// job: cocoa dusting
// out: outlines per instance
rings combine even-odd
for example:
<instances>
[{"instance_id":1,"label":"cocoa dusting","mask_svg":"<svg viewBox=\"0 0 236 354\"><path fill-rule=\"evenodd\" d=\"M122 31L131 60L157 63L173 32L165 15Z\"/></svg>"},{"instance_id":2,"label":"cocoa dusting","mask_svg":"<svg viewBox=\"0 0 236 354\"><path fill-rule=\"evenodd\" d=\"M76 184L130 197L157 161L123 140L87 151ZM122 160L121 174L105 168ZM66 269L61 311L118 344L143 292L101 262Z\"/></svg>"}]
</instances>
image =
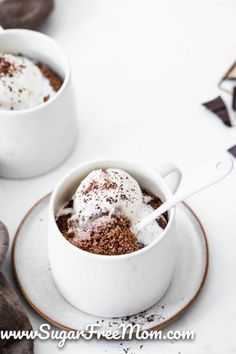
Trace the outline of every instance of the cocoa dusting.
<instances>
[{"instance_id":1,"label":"cocoa dusting","mask_svg":"<svg viewBox=\"0 0 236 354\"><path fill-rule=\"evenodd\" d=\"M59 91L59 90L61 87L63 82L62 81L60 77L48 67L44 64L40 62L37 62L36 64L44 76L45 77L48 79L51 86L55 92Z\"/></svg>"},{"instance_id":2,"label":"cocoa dusting","mask_svg":"<svg viewBox=\"0 0 236 354\"><path fill-rule=\"evenodd\" d=\"M13 77L13 75L19 71L21 71L24 67L23 65L19 65L17 66L12 63L5 58L4 57L0 57L0 76L6 76Z\"/></svg>"}]
</instances>

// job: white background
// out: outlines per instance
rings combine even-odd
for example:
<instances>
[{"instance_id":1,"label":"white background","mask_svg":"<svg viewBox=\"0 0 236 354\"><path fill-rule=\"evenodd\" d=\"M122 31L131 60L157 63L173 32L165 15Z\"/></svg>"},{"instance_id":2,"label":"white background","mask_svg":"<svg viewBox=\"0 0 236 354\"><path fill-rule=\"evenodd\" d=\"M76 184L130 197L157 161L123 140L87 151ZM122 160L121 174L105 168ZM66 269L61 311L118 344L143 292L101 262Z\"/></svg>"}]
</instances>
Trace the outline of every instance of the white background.
<instances>
[{"instance_id":1,"label":"white background","mask_svg":"<svg viewBox=\"0 0 236 354\"><path fill-rule=\"evenodd\" d=\"M64 174L82 161L107 156L114 156L138 161L154 167L160 162L170 160L176 163L183 171L185 179L207 159L236 143L236 128L227 128L201 106L202 102L214 97L219 93L216 84L227 68L236 58L236 4L234 0L163 1L151 0L58 0L53 14L43 29L63 46L71 60L79 117L79 135L77 147L67 161L56 170L44 176L22 181L0 180L0 219L8 226L11 240L22 217L35 201L50 191ZM184 316L169 327L169 329L188 329L196 331L196 339L192 342L145 342L141 352L139 343L133 341L123 346L132 348L128 353L202 353L236 353L235 331L236 321L236 168L233 173L221 183L188 201L202 221L207 233L210 249L210 266L206 284L198 300ZM73 354L124 353L119 343L101 341L68 343L62 353ZM56 343L35 342L35 354L59 353ZM22 302L36 328L44 321L30 309L21 296ZM13 282L9 253L3 269L9 280Z\"/></svg>"}]
</instances>

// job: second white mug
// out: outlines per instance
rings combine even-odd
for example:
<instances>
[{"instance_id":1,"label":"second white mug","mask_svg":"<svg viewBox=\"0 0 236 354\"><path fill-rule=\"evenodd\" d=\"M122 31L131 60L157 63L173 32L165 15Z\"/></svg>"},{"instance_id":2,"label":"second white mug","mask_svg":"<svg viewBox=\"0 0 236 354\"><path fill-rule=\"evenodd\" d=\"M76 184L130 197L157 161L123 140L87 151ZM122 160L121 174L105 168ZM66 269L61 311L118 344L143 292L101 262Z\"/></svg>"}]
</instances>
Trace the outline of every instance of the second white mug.
<instances>
[{"instance_id":1,"label":"second white mug","mask_svg":"<svg viewBox=\"0 0 236 354\"><path fill-rule=\"evenodd\" d=\"M66 158L71 151L75 143L77 134L77 121L75 103L71 81L70 65L64 52L53 39L41 33L35 31L19 29L12 29L8 30L1 30L0 35L0 53L22 54L46 64L62 78L63 82L62 86L53 98L42 104L28 109L13 111L0 110L0 176L10 178L26 178L35 176L44 173L58 165Z\"/></svg>"}]
</instances>

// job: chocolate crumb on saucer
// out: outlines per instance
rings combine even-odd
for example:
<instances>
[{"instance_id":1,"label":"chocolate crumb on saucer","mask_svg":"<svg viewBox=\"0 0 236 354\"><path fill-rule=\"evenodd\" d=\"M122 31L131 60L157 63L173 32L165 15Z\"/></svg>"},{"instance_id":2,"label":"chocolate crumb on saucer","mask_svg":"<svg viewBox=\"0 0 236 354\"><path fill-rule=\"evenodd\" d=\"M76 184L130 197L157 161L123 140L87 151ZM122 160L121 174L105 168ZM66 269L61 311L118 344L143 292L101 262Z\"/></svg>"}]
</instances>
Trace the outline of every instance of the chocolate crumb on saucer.
<instances>
[{"instance_id":1,"label":"chocolate crumb on saucer","mask_svg":"<svg viewBox=\"0 0 236 354\"><path fill-rule=\"evenodd\" d=\"M230 127L232 126L227 108L221 96L218 96L218 97L208 102L202 104L204 106L213 113L217 115L226 126Z\"/></svg>"}]
</instances>

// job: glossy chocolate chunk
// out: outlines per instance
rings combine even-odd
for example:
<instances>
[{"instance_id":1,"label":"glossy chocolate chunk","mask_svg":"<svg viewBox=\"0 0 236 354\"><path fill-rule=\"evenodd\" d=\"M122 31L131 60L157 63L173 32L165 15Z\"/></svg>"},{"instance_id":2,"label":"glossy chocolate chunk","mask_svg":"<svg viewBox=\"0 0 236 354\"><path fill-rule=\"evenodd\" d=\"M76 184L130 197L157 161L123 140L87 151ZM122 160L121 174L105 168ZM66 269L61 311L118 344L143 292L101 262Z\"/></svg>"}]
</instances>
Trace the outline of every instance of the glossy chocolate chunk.
<instances>
[{"instance_id":1,"label":"glossy chocolate chunk","mask_svg":"<svg viewBox=\"0 0 236 354\"><path fill-rule=\"evenodd\" d=\"M53 8L54 4L54 0L5 0L0 2L0 25L4 28L19 28L36 29L41 25L51 12Z\"/></svg>"},{"instance_id":2,"label":"glossy chocolate chunk","mask_svg":"<svg viewBox=\"0 0 236 354\"><path fill-rule=\"evenodd\" d=\"M224 124L230 127L232 126L231 123L227 108L223 100L219 95L218 97L208 102L202 104L205 106L205 107L220 118Z\"/></svg>"}]
</instances>

